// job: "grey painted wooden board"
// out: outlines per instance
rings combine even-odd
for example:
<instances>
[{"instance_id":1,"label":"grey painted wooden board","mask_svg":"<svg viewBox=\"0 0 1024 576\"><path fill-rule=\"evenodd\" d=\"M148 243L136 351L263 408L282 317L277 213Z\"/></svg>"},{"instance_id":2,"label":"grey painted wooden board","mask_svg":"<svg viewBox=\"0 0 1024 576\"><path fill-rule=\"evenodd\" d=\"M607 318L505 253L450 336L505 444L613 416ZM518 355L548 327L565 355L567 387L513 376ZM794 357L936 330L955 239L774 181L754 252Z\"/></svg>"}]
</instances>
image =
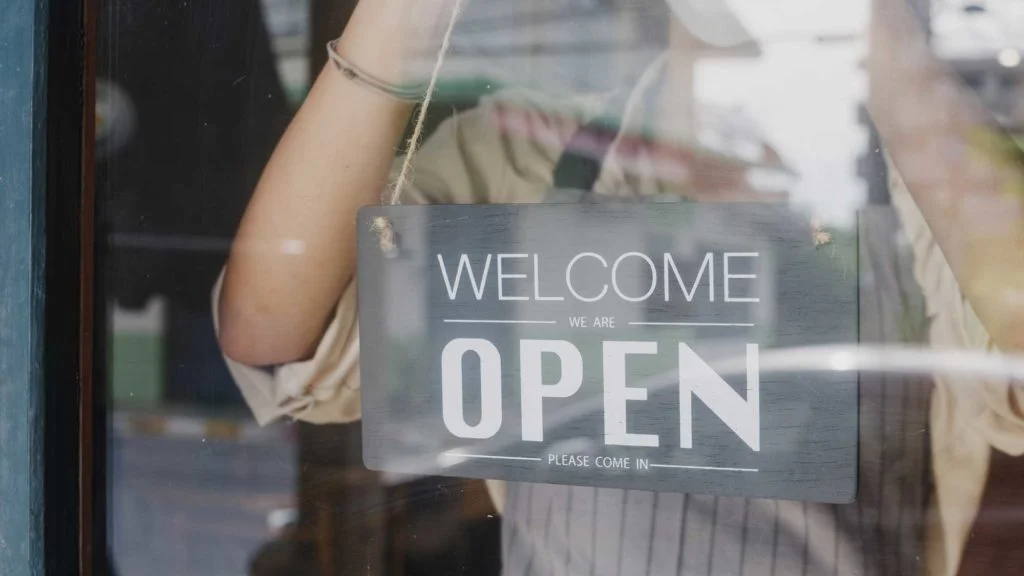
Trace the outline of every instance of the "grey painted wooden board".
<instances>
[{"instance_id":1,"label":"grey painted wooden board","mask_svg":"<svg viewBox=\"0 0 1024 576\"><path fill-rule=\"evenodd\" d=\"M47 2L38 0L0 3L0 574L15 576L43 574L43 561L42 358L44 255L44 210L45 58Z\"/></svg>"},{"instance_id":2,"label":"grey painted wooden board","mask_svg":"<svg viewBox=\"0 0 1024 576\"><path fill-rule=\"evenodd\" d=\"M808 223L781 206L678 203L630 204L419 206L363 209L359 215L359 271L364 460L368 467L383 471L831 502L850 502L856 495L858 420L857 374L847 370L796 372L770 368L794 348L857 342L857 263L839 261L830 247L815 249ZM372 219L386 214L398 236L399 252L389 255L380 249ZM748 373L754 344L760 369ZM757 411L752 406L751 387L759 389ZM689 448L684 440L685 429L693 429ZM456 280L462 258L467 266Z\"/></svg>"}]
</instances>

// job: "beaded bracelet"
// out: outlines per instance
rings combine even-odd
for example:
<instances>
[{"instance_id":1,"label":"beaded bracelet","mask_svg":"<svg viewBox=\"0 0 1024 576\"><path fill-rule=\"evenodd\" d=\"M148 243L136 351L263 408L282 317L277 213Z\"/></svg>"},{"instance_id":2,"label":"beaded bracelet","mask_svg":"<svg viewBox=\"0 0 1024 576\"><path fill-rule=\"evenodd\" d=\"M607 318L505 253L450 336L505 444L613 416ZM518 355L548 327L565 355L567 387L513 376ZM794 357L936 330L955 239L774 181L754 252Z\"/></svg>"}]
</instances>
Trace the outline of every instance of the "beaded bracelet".
<instances>
[{"instance_id":1,"label":"beaded bracelet","mask_svg":"<svg viewBox=\"0 0 1024 576\"><path fill-rule=\"evenodd\" d=\"M383 81L371 75L345 59L336 51L337 40L333 40L327 43L327 52L330 60L338 71L346 78L369 89L401 101L414 102L422 100L427 92L426 83L410 86L400 86Z\"/></svg>"}]
</instances>

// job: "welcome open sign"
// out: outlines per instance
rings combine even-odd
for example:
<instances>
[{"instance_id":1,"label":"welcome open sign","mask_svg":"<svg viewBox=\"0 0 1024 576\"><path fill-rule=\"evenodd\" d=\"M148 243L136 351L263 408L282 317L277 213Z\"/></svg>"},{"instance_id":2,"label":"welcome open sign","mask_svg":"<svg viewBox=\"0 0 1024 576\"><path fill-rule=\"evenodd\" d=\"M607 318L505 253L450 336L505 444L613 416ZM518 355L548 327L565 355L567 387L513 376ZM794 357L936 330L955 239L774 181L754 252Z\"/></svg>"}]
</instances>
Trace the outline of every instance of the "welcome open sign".
<instances>
[{"instance_id":1,"label":"welcome open sign","mask_svg":"<svg viewBox=\"0 0 1024 576\"><path fill-rule=\"evenodd\" d=\"M857 378L850 371L784 372L763 369L763 358L812 345L851 344L857 340L856 263L837 259L832 248L815 249L810 226L782 206L667 204L420 206L363 209L360 213L359 285L364 461L372 469L397 472L836 502L852 501L856 491L857 423ZM382 253L371 223L380 215L388 216L398 241L397 254Z\"/></svg>"}]
</instances>

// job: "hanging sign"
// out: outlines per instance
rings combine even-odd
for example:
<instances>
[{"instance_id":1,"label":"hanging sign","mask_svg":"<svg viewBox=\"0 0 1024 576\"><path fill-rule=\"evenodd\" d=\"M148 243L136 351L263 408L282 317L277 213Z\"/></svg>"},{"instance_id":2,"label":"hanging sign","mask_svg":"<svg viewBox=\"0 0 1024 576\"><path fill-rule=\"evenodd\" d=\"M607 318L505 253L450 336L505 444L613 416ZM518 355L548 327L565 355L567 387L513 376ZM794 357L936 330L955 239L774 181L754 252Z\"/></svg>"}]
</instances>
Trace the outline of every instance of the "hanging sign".
<instances>
[{"instance_id":1,"label":"hanging sign","mask_svg":"<svg viewBox=\"0 0 1024 576\"><path fill-rule=\"evenodd\" d=\"M830 502L851 502L856 492L858 421L857 375L846 366L813 371L798 368L808 346L857 344L857 293L855 251L839 239L820 247L808 223L782 206L684 203L541 205L450 205L364 208L359 214L359 289L364 462L380 471ZM382 251L375 219L386 215L398 247Z\"/></svg>"}]
</instances>

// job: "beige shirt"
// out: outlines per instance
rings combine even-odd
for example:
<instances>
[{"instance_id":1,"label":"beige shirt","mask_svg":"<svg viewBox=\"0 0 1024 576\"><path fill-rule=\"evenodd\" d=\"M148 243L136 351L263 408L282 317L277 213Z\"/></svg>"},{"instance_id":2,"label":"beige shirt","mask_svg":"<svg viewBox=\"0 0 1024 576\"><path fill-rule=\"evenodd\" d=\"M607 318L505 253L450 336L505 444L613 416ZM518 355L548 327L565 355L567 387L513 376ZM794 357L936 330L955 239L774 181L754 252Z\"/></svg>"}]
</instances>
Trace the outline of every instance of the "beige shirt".
<instances>
[{"instance_id":1,"label":"beige shirt","mask_svg":"<svg viewBox=\"0 0 1024 576\"><path fill-rule=\"evenodd\" d=\"M931 446L936 489L934 507L938 515L929 526L927 538L927 573L938 576L954 576L959 568L963 550L980 505L987 478L991 447L1013 456L1024 454L1024 419L1012 408L1011 397L1015 398L1018 406L1024 406L1024 388L1012 385L1008 376L935 373L930 418ZM932 347L947 351L978 351L999 355L998 350L969 303L964 299L951 269L900 176L890 163L890 187L893 203L915 255L914 275L924 294L930 323L929 340Z\"/></svg>"},{"instance_id":2,"label":"beige shirt","mask_svg":"<svg viewBox=\"0 0 1024 576\"><path fill-rule=\"evenodd\" d=\"M523 93L511 92L483 99L478 107L445 121L419 152L414 162L414 181L403 197L403 203L530 203L540 201L552 184L552 172L566 142L584 121L601 109L600 99L556 103ZM937 517L927 536L928 574L954 576L984 488L990 446L1015 455L1024 453L1024 422L1010 409L1009 394L1021 394L1006 382L937 375L931 414ZM226 359L229 368L260 425L285 416L314 423L349 422L360 418L359 339L355 280L343 294L333 318L311 359L281 366L269 372ZM993 351L992 341L961 295L951 272L915 205L897 175L892 181L893 199L917 259L915 275L926 297L934 347ZM627 106L625 127L603 167L594 192L609 195L676 193L693 196L684 173L669 160L643 147L621 146L622 139L639 132L637 101ZM504 501L501 483L488 483L499 509ZM215 320L220 287L219 280L213 294Z\"/></svg>"}]
</instances>

